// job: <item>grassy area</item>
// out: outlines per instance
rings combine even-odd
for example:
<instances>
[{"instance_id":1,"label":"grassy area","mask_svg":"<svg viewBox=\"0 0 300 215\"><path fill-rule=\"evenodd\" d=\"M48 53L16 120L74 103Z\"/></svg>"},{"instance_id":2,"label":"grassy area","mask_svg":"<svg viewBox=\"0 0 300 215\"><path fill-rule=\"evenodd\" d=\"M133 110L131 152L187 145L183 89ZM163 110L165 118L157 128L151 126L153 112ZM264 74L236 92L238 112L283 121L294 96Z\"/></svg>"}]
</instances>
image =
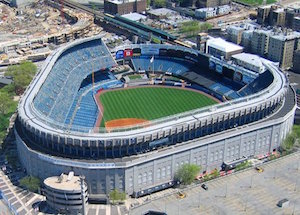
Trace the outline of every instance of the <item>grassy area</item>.
<instances>
[{"instance_id":1,"label":"grassy area","mask_svg":"<svg viewBox=\"0 0 300 215\"><path fill-rule=\"evenodd\" d=\"M27 189L32 192L38 192L38 191L40 188L41 183L39 178L32 176L27 176L23 178L20 181L20 185L26 189Z\"/></svg>"},{"instance_id":2,"label":"grassy area","mask_svg":"<svg viewBox=\"0 0 300 215\"><path fill-rule=\"evenodd\" d=\"M138 75L128 75L128 76L130 80L141 79L141 75L137 74Z\"/></svg>"},{"instance_id":3,"label":"grassy area","mask_svg":"<svg viewBox=\"0 0 300 215\"><path fill-rule=\"evenodd\" d=\"M245 4L251 6L261 5L263 4L263 0L234 0L237 2L241 2L239 3ZM266 4L271 4L277 2L277 0L266 0Z\"/></svg>"},{"instance_id":4,"label":"grassy area","mask_svg":"<svg viewBox=\"0 0 300 215\"><path fill-rule=\"evenodd\" d=\"M115 119L128 118L135 118L151 120L175 114L210 105L214 104L217 102L204 95L197 92L175 88L153 87L147 87L143 88L135 88L123 90L111 91L105 93L100 96L100 100L104 108L104 114L102 122L102 126L107 121Z\"/></svg>"}]
</instances>

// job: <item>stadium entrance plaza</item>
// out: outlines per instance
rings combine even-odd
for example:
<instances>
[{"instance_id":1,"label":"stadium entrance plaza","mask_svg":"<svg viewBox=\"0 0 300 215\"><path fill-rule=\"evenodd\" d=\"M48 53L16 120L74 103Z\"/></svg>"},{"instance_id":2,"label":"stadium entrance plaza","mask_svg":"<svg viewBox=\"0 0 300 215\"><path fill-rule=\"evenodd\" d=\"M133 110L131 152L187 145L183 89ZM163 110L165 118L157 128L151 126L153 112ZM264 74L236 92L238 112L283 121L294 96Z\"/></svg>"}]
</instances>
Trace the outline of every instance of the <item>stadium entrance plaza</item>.
<instances>
[{"instance_id":1,"label":"stadium entrance plaza","mask_svg":"<svg viewBox=\"0 0 300 215\"><path fill-rule=\"evenodd\" d=\"M183 199L178 199L176 194L171 195L151 201L130 211L131 215L139 215L150 209L153 210L165 212L169 215L175 215L180 214L184 215L207 214L296 214L300 214L300 152L296 153L272 162L266 163L262 166L265 172L259 173L253 169L246 170L233 175L217 179L206 183L208 187L207 191L203 190L200 185L184 191L187 196ZM276 205L278 201L285 198L291 201L287 208L280 208ZM146 199L138 199L135 201L142 201ZM151 195L161 195L159 193ZM145 198L153 198L149 196Z\"/></svg>"}]
</instances>

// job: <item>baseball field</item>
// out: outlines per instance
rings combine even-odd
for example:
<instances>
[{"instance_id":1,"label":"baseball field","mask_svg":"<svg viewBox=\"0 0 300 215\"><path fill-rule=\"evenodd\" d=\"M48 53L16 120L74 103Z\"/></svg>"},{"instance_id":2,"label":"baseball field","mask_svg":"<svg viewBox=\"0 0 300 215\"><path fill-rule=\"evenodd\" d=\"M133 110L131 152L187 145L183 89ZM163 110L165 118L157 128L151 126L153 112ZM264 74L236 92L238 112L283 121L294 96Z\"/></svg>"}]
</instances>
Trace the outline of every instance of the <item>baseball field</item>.
<instances>
[{"instance_id":1,"label":"baseball field","mask_svg":"<svg viewBox=\"0 0 300 215\"><path fill-rule=\"evenodd\" d=\"M117 90L106 91L106 92L100 94L99 100L102 106L102 116L101 127L118 126L122 126L156 119L176 114L210 105L217 103L215 99L198 91L186 89L187 88L161 87L138 87L136 88L132 88ZM134 122L124 122L129 120Z\"/></svg>"}]
</instances>

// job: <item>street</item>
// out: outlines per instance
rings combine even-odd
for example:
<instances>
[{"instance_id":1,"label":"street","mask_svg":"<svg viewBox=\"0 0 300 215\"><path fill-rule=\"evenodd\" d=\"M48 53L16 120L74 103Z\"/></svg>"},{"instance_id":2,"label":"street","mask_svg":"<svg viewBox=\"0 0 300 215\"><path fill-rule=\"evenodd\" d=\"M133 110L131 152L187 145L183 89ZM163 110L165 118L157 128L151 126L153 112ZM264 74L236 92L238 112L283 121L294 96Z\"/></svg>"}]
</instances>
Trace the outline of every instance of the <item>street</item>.
<instances>
[{"instance_id":1,"label":"street","mask_svg":"<svg viewBox=\"0 0 300 215\"><path fill-rule=\"evenodd\" d=\"M232 175L207 182L208 190L206 191L199 186L185 191L187 197L183 199L179 200L176 194L170 195L164 198L152 201L149 201L149 203L130 211L130 214L136 215L140 215L150 209L165 212L172 215L183 214L181 215L210 214L300 214L300 152L292 155L263 165L264 172L258 173L255 169L251 169ZM289 206L285 208L279 208L276 203L283 198L287 198L290 202Z\"/></svg>"}]
</instances>

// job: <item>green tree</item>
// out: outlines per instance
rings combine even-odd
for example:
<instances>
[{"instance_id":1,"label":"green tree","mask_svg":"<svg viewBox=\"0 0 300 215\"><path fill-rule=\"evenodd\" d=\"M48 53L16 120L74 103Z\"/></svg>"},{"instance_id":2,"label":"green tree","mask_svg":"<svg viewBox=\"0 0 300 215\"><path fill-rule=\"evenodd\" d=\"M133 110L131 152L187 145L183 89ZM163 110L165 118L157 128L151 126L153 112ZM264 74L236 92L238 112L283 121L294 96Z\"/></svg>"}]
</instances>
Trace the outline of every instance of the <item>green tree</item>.
<instances>
[{"instance_id":1,"label":"green tree","mask_svg":"<svg viewBox=\"0 0 300 215\"><path fill-rule=\"evenodd\" d=\"M6 92L0 91L0 114L5 115L9 113L11 108L14 103L10 95Z\"/></svg>"},{"instance_id":2,"label":"green tree","mask_svg":"<svg viewBox=\"0 0 300 215\"><path fill-rule=\"evenodd\" d=\"M245 169L251 165L249 161L244 161L246 162L243 162L239 164L235 167L235 171L239 171Z\"/></svg>"},{"instance_id":3,"label":"green tree","mask_svg":"<svg viewBox=\"0 0 300 215\"><path fill-rule=\"evenodd\" d=\"M113 204L115 204L115 202L120 201L124 201L126 198L126 194L125 192L121 192L116 189L112 190L109 194L109 197Z\"/></svg>"},{"instance_id":4,"label":"green tree","mask_svg":"<svg viewBox=\"0 0 300 215\"><path fill-rule=\"evenodd\" d=\"M29 191L36 192L39 190L41 184L39 178L32 176L27 176L23 178L20 181L20 185L25 188L29 190Z\"/></svg>"},{"instance_id":5,"label":"green tree","mask_svg":"<svg viewBox=\"0 0 300 215\"><path fill-rule=\"evenodd\" d=\"M215 169L211 172L210 176L211 174L211 178L215 178L219 177L220 173L217 169Z\"/></svg>"},{"instance_id":6,"label":"green tree","mask_svg":"<svg viewBox=\"0 0 300 215\"><path fill-rule=\"evenodd\" d=\"M154 0L154 6L157 8L161 8L166 6L166 0Z\"/></svg>"},{"instance_id":7,"label":"green tree","mask_svg":"<svg viewBox=\"0 0 300 215\"><path fill-rule=\"evenodd\" d=\"M293 132L295 136L295 138L299 139L300 137L300 125L294 125L293 128Z\"/></svg>"},{"instance_id":8,"label":"green tree","mask_svg":"<svg viewBox=\"0 0 300 215\"><path fill-rule=\"evenodd\" d=\"M180 32L190 36L195 36L197 33L202 32L206 32L207 30L212 28L212 24L208 23L204 22L206 23L199 24L201 23L197 21L188 21L190 22L185 22L181 25L180 30Z\"/></svg>"},{"instance_id":9,"label":"green tree","mask_svg":"<svg viewBox=\"0 0 300 215\"><path fill-rule=\"evenodd\" d=\"M151 0L147 0L147 7L150 7L151 3Z\"/></svg>"},{"instance_id":10,"label":"green tree","mask_svg":"<svg viewBox=\"0 0 300 215\"><path fill-rule=\"evenodd\" d=\"M19 65L16 65L10 66L5 74L5 76L12 76L14 81L15 91L17 94L21 94L30 83L37 71L37 69L36 65L31 62L25 61L27 62L23 62Z\"/></svg>"},{"instance_id":11,"label":"green tree","mask_svg":"<svg viewBox=\"0 0 300 215\"><path fill-rule=\"evenodd\" d=\"M281 145L281 149L284 151L289 152L293 149L294 144L296 140L296 136L294 132L291 132L293 133L287 135L287 136Z\"/></svg>"},{"instance_id":12,"label":"green tree","mask_svg":"<svg viewBox=\"0 0 300 215\"><path fill-rule=\"evenodd\" d=\"M187 185L191 184L196 177L197 175L200 171L201 167L197 165L193 164L183 164L178 170L175 175L175 179L180 181L182 184Z\"/></svg>"},{"instance_id":13,"label":"green tree","mask_svg":"<svg viewBox=\"0 0 300 215\"><path fill-rule=\"evenodd\" d=\"M209 23L205 22L205 23L200 24L200 32L206 32L213 27L213 25Z\"/></svg>"}]
</instances>

